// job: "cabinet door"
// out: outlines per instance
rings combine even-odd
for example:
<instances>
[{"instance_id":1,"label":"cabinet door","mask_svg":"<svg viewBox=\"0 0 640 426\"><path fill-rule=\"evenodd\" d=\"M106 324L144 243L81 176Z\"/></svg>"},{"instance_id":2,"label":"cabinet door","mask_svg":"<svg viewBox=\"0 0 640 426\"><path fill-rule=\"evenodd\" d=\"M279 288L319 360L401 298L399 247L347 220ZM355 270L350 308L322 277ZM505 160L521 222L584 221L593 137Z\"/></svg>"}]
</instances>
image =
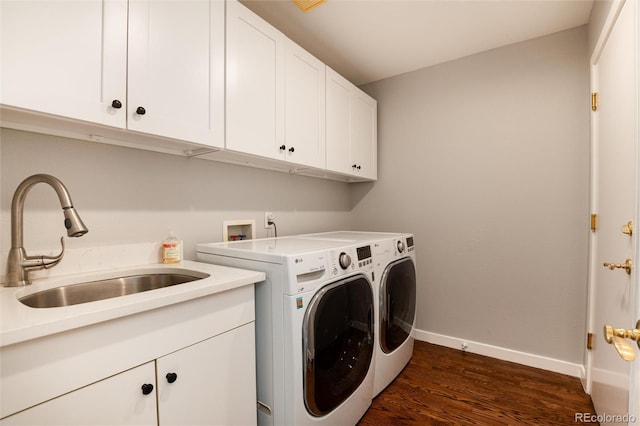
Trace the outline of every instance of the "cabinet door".
<instances>
[{"instance_id":1,"label":"cabinet door","mask_svg":"<svg viewBox=\"0 0 640 426\"><path fill-rule=\"evenodd\" d=\"M328 170L350 174L356 170L352 168L350 143L351 133L351 93L353 89L353 84L327 66L326 71L326 167Z\"/></svg>"},{"instance_id":2,"label":"cabinet door","mask_svg":"<svg viewBox=\"0 0 640 426\"><path fill-rule=\"evenodd\" d=\"M116 99L124 106L126 99L127 0L37 0L33 1L3 0L0 4L0 104L118 127L125 127L126 114L124 108L116 109L111 106Z\"/></svg>"},{"instance_id":3,"label":"cabinet door","mask_svg":"<svg viewBox=\"0 0 640 426\"><path fill-rule=\"evenodd\" d=\"M159 420L160 425L255 425L257 421L256 400L255 337L253 322L168 355L157 360Z\"/></svg>"},{"instance_id":4,"label":"cabinet door","mask_svg":"<svg viewBox=\"0 0 640 426\"><path fill-rule=\"evenodd\" d=\"M287 160L299 164L323 168L325 167L325 65L319 60L293 42L288 41L285 58L285 134L286 156Z\"/></svg>"},{"instance_id":5,"label":"cabinet door","mask_svg":"<svg viewBox=\"0 0 640 426\"><path fill-rule=\"evenodd\" d=\"M352 161L356 166L355 174L361 177L372 179L377 179L377 102L359 89L355 88L355 90L352 94L351 105L351 157Z\"/></svg>"},{"instance_id":6,"label":"cabinet door","mask_svg":"<svg viewBox=\"0 0 640 426\"><path fill-rule=\"evenodd\" d=\"M128 129L204 144L222 147L224 138L224 2L217 0L130 0L129 4L128 99Z\"/></svg>"},{"instance_id":7,"label":"cabinet door","mask_svg":"<svg viewBox=\"0 0 640 426\"><path fill-rule=\"evenodd\" d=\"M241 4L230 0L227 4L227 32L226 87L227 92L226 107L226 148L270 158L284 159L286 150L280 149L284 142L284 50L285 36Z\"/></svg>"},{"instance_id":8,"label":"cabinet door","mask_svg":"<svg viewBox=\"0 0 640 426\"><path fill-rule=\"evenodd\" d=\"M105 425L156 425L156 389L145 396L142 391L142 384L155 384L155 370L153 361L43 403L2 420L3 425Z\"/></svg>"}]
</instances>

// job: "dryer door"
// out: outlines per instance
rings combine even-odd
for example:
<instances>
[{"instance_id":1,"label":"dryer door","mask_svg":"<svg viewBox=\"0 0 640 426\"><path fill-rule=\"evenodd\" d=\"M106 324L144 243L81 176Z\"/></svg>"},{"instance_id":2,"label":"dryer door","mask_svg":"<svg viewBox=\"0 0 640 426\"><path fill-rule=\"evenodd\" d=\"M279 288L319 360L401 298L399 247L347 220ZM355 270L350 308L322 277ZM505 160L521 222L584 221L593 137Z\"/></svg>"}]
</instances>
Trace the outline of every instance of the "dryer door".
<instances>
[{"instance_id":1,"label":"dryer door","mask_svg":"<svg viewBox=\"0 0 640 426\"><path fill-rule=\"evenodd\" d=\"M306 409L314 416L323 416L335 409L353 393L365 379L372 360L374 341L373 319L374 311L372 285L364 275L357 275L325 286L313 297L305 314L303 326L304 374L304 393Z\"/></svg>"},{"instance_id":2,"label":"dryer door","mask_svg":"<svg viewBox=\"0 0 640 426\"><path fill-rule=\"evenodd\" d=\"M389 264L382 275L380 289L380 341L381 349L386 353L391 353L403 343L410 335L414 323L416 299L416 275L414 263L411 258L407 257Z\"/></svg>"}]
</instances>

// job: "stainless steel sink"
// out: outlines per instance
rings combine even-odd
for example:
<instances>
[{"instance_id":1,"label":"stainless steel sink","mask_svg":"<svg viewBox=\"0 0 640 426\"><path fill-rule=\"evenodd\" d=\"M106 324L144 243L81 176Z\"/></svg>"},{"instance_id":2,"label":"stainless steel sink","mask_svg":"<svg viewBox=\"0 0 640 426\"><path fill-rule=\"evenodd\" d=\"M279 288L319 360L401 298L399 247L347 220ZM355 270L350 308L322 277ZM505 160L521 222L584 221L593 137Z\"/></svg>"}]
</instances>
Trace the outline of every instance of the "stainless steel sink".
<instances>
[{"instance_id":1,"label":"stainless steel sink","mask_svg":"<svg viewBox=\"0 0 640 426\"><path fill-rule=\"evenodd\" d=\"M185 273L153 273L127 276L74 284L49 289L24 296L18 300L28 306L35 308L47 308L68 306L133 294L176 285L207 278L208 274L191 271L185 271Z\"/></svg>"}]
</instances>

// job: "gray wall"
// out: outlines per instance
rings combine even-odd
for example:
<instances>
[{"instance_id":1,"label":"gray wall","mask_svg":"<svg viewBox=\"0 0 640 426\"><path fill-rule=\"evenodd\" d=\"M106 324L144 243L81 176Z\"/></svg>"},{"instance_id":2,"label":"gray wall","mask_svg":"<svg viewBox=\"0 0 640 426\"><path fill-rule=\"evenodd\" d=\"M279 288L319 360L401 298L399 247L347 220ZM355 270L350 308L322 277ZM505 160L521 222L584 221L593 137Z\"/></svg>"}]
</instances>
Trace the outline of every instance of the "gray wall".
<instances>
[{"instance_id":1,"label":"gray wall","mask_svg":"<svg viewBox=\"0 0 640 426\"><path fill-rule=\"evenodd\" d=\"M376 82L362 88L379 101L379 181L374 184L359 184L353 187L353 228L413 232L416 236L419 282L417 328L425 331L582 364L586 311L589 198L589 76L586 26L476 55Z\"/></svg>"},{"instance_id":2,"label":"gray wall","mask_svg":"<svg viewBox=\"0 0 640 426\"><path fill-rule=\"evenodd\" d=\"M350 228L349 184L182 157L5 129L0 130L0 199L1 205L0 248L3 272L10 243L10 209L12 193L22 180L35 173L49 173L61 179L70 191L74 204L90 232L81 238L67 239L68 246L74 248L161 241L171 229L184 241L185 259L195 259L195 243L221 241L223 220L256 219L257 237L267 237L263 224L264 211L274 211L279 235ZM55 193L46 184L33 187L27 198L25 210L25 246L27 250L57 250L59 237L64 234L63 219Z\"/></svg>"}]
</instances>

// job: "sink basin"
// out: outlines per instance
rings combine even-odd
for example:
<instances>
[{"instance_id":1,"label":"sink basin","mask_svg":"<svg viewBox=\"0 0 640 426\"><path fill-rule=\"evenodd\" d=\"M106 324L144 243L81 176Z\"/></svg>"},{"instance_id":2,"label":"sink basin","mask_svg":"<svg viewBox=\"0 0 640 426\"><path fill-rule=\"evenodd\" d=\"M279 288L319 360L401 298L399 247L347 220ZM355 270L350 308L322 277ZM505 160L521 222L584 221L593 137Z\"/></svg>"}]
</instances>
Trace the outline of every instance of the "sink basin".
<instances>
[{"instance_id":1,"label":"sink basin","mask_svg":"<svg viewBox=\"0 0 640 426\"><path fill-rule=\"evenodd\" d=\"M35 308L47 308L68 306L117 297L172 286L206 278L210 275L193 271L185 271L181 273L151 273L112 278L57 287L27 295L18 300L26 305Z\"/></svg>"}]
</instances>

